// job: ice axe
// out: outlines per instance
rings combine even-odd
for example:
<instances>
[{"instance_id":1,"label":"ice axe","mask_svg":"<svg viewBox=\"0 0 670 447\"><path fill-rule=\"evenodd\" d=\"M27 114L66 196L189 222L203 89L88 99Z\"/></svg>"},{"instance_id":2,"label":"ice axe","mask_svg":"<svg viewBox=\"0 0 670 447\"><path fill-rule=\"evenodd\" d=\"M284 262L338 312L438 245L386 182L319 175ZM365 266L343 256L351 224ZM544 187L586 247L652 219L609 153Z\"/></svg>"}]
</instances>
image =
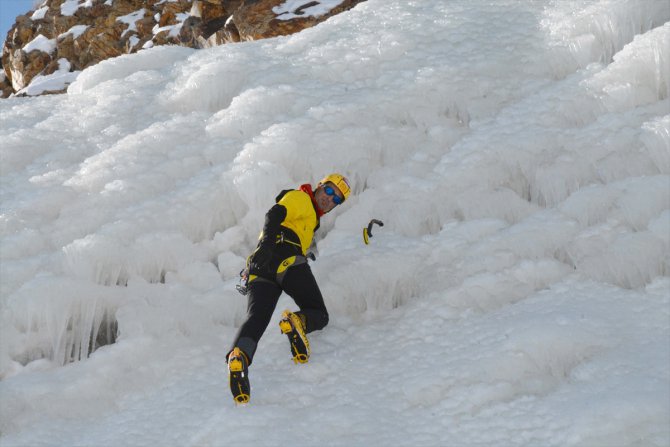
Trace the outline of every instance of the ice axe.
<instances>
[{"instance_id":1,"label":"ice axe","mask_svg":"<svg viewBox=\"0 0 670 447\"><path fill-rule=\"evenodd\" d=\"M376 219L372 219L369 223L366 228L363 228L363 239L365 244L368 245L369 243L369 238L373 238L372 232L372 228L374 224L376 224L380 226L380 227L384 225L382 221Z\"/></svg>"}]
</instances>

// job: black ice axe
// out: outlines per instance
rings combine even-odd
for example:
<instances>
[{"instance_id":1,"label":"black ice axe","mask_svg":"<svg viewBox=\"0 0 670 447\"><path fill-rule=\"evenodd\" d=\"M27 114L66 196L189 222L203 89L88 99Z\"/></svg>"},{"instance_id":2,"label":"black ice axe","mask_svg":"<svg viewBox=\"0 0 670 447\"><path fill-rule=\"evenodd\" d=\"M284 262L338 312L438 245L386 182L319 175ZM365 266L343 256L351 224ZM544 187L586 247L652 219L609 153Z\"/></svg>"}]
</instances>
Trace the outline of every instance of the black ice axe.
<instances>
[{"instance_id":1,"label":"black ice axe","mask_svg":"<svg viewBox=\"0 0 670 447\"><path fill-rule=\"evenodd\" d=\"M382 221L376 219L372 219L366 228L363 228L363 239L365 244L368 245L369 243L369 238L373 238L372 232L372 228L374 224L376 224L380 226L380 227L384 225Z\"/></svg>"}]
</instances>

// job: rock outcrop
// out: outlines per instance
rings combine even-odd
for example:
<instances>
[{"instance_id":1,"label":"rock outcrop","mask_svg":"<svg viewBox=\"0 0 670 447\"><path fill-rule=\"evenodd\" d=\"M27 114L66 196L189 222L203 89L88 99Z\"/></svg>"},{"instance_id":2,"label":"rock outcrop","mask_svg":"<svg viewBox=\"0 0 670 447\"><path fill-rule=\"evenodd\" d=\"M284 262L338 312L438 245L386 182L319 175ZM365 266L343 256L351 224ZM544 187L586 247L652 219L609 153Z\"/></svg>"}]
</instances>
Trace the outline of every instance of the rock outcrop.
<instances>
[{"instance_id":1,"label":"rock outcrop","mask_svg":"<svg viewBox=\"0 0 670 447\"><path fill-rule=\"evenodd\" d=\"M33 95L64 92L80 71L103 60L125 54L132 53L157 45L178 45L201 48L248 40L253 40L291 34L312 26L353 7L364 0L287 1L283 0L44 0L36 10L18 17L8 34L2 52L2 68L5 74L0 76L0 93L4 98L13 95Z\"/></svg>"},{"instance_id":2,"label":"rock outcrop","mask_svg":"<svg viewBox=\"0 0 670 447\"><path fill-rule=\"evenodd\" d=\"M292 34L313 26L332 16L352 8L362 0L349 0L329 2L333 7L328 9L327 2L312 1L288 2L281 0L260 1L247 1L236 10L234 16L234 24L242 40L254 40ZM284 5L290 3L300 3L300 6L290 8ZM318 14L323 10L323 15Z\"/></svg>"}]
</instances>

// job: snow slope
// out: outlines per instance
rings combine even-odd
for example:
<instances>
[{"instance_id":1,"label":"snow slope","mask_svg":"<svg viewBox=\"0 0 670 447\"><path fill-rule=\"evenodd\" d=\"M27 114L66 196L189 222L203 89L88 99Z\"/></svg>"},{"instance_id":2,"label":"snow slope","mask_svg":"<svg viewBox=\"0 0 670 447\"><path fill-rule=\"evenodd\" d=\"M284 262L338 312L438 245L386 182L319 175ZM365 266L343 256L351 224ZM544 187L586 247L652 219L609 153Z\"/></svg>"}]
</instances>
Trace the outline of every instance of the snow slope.
<instances>
[{"instance_id":1,"label":"snow slope","mask_svg":"<svg viewBox=\"0 0 670 447\"><path fill-rule=\"evenodd\" d=\"M65 95L0 101L1 201L0 446L220 446L235 442L243 445L358 446L416 445L668 446L670 439L670 6L666 1L423 1L369 0L348 12L294 36L200 50L164 46L109 60L82 72ZM224 356L247 305L233 287L278 190L317 180L330 171L341 171L353 181L353 198L322 219L313 267L331 314L329 327L311 336L313 355L308 365L292 365L287 343L276 327L280 310L293 304L284 296L251 366L252 403L236 408L228 392ZM118 324L119 339L88 356L90 339ZM360 231L373 217L385 222L365 247Z\"/></svg>"}]
</instances>

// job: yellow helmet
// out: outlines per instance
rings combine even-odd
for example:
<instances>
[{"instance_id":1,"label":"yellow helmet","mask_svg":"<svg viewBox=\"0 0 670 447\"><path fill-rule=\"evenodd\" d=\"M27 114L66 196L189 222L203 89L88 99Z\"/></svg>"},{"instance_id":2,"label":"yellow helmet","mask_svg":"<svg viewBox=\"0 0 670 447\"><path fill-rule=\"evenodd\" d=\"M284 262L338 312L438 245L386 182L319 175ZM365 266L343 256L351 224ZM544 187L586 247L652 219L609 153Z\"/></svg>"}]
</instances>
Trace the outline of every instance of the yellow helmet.
<instances>
[{"instance_id":1,"label":"yellow helmet","mask_svg":"<svg viewBox=\"0 0 670 447\"><path fill-rule=\"evenodd\" d=\"M340 174L336 173L332 173L321 180L317 186L319 186L329 182L336 186L343 195L345 200L347 200L350 194L350 189L349 182L346 177Z\"/></svg>"}]
</instances>

